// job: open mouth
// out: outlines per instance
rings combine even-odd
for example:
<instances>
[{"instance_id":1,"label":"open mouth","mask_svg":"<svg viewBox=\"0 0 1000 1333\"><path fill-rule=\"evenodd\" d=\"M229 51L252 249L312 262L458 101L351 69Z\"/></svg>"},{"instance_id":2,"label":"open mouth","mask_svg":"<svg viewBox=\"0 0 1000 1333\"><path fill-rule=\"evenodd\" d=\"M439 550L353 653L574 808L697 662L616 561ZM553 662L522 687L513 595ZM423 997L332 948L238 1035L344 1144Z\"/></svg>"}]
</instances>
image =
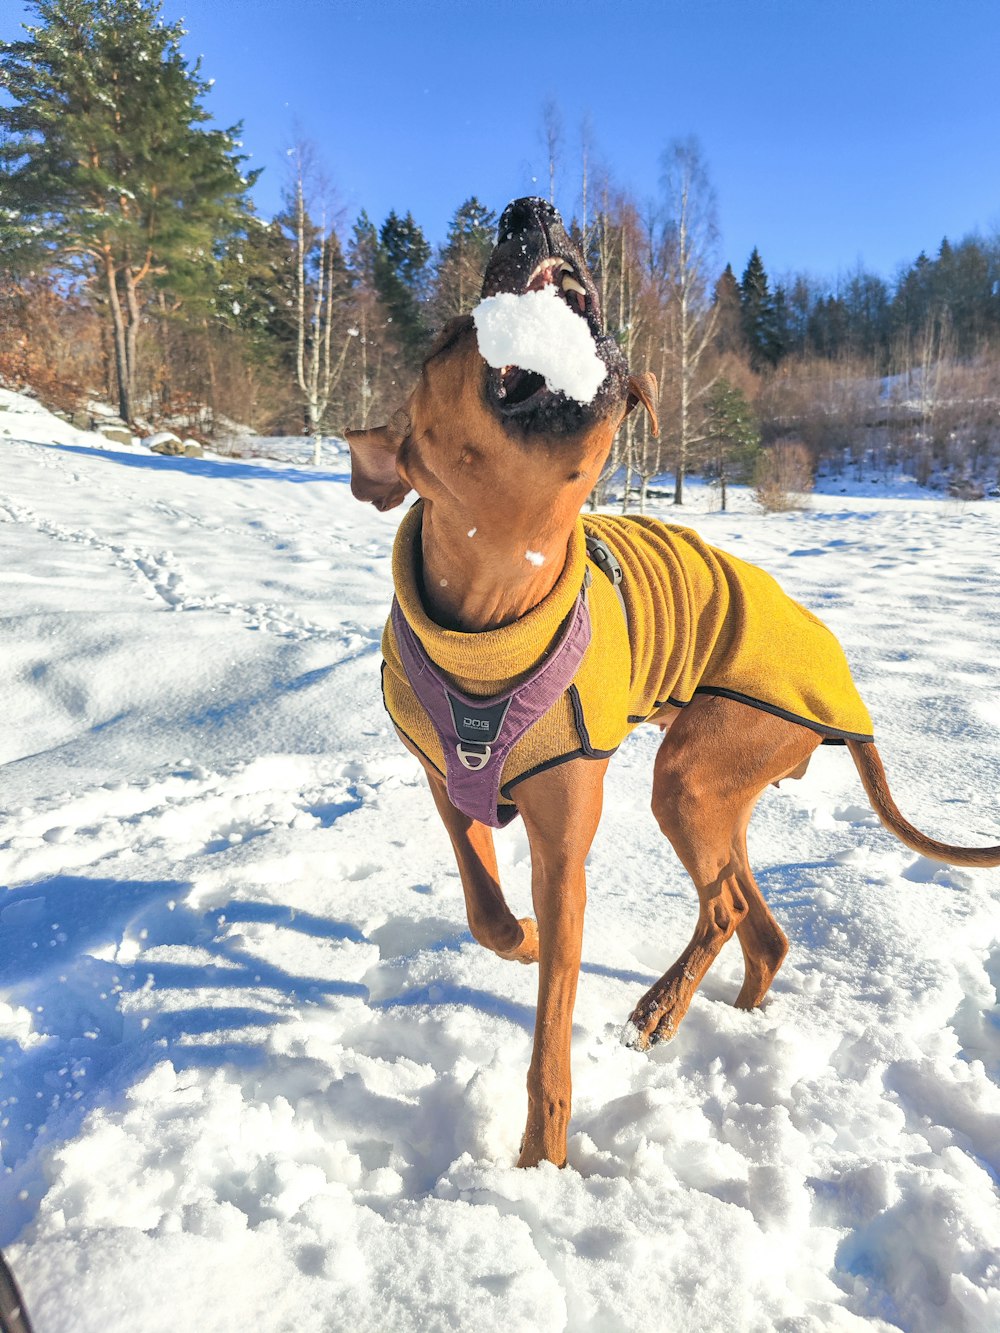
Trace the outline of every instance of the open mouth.
<instances>
[{"instance_id":1,"label":"open mouth","mask_svg":"<svg viewBox=\"0 0 1000 1333\"><path fill-rule=\"evenodd\" d=\"M525 287L524 292L538 291L551 286L572 312L587 321L592 337L601 337L601 331L593 307L593 302L574 265L567 258L551 257L540 262L531 274ZM536 372L512 365L499 368L496 383L496 396L507 410L533 405L545 395L554 396L552 391L547 388L545 378Z\"/></svg>"},{"instance_id":2,"label":"open mouth","mask_svg":"<svg viewBox=\"0 0 1000 1333\"><path fill-rule=\"evenodd\" d=\"M503 418L516 420L525 431L568 435L597 417L610 413L622 401L627 381L627 365L614 339L605 332L599 294L582 254L566 230L556 209L548 201L533 196L512 201L499 221L497 242L484 275L482 298L505 294L520 296L549 288L576 318L583 319L588 336L585 340L606 370L605 378L589 400L577 399L558 389L549 388L541 371L510 364L488 366L486 381L486 398Z\"/></svg>"}]
</instances>

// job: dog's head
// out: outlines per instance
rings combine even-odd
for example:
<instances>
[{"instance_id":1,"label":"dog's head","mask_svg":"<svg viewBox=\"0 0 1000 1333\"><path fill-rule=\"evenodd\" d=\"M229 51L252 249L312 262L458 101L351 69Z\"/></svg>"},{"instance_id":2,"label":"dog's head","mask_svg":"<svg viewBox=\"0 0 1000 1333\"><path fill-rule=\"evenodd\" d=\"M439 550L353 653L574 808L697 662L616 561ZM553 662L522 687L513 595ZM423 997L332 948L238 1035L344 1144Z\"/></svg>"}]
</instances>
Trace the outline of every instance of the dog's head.
<instances>
[{"instance_id":1,"label":"dog's head","mask_svg":"<svg viewBox=\"0 0 1000 1333\"><path fill-rule=\"evenodd\" d=\"M531 196L511 202L499 221L498 238L485 272L482 295L520 294L552 285L576 317L585 321L606 374L593 399L585 404L549 388L540 374L514 366L491 368L481 357L472 316L459 317L446 325L431 348L407 407L396 412L387 425L370 430L346 432L352 455L352 492L384 511L401 503L410 489L431 500L515 492L523 485L554 499L553 487L570 488L569 502L578 505L596 482L621 420L640 402L650 413L656 433L655 380L650 374L631 376L619 347L605 329L599 294L582 254L570 239L554 206Z\"/></svg>"}]
</instances>

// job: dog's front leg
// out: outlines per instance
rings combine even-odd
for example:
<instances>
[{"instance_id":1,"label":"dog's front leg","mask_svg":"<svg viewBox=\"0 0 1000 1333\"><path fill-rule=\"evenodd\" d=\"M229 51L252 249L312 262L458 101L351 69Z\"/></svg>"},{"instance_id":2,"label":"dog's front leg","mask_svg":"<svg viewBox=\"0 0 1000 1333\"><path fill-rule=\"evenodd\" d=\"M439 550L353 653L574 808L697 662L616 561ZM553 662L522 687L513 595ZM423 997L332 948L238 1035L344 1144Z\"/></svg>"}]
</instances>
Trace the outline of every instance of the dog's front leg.
<instances>
[{"instance_id":1,"label":"dog's front leg","mask_svg":"<svg viewBox=\"0 0 1000 1333\"><path fill-rule=\"evenodd\" d=\"M500 883L491 828L460 812L450 801L445 782L437 772L427 768L428 780L439 814L451 840L463 887L470 930L476 940L505 959L531 964L538 960L538 931L532 918L516 919L505 901Z\"/></svg>"},{"instance_id":2,"label":"dog's front leg","mask_svg":"<svg viewBox=\"0 0 1000 1333\"><path fill-rule=\"evenodd\" d=\"M517 802L527 830L532 860L532 891L539 935L539 983L533 1053L528 1075L528 1116L518 1166L534 1166L545 1160L564 1166L571 1105L571 1073L570 1056L573 1012L579 971L586 895L585 861L600 819L605 762L578 759L527 779L517 789Z\"/></svg>"}]
</instances>

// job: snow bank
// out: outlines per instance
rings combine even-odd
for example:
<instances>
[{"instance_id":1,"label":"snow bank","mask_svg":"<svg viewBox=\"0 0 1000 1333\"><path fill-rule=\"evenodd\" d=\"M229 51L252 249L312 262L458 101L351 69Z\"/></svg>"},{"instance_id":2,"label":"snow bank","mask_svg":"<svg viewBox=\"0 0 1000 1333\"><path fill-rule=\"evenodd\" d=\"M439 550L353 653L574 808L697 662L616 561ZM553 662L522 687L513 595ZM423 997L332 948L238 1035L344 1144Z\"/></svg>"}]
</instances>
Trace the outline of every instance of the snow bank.
<instances>
[{"instance_id":1,"label":"snow bank","mask_svg":"<svg viewBox=\"0 0 1000 1333\"><path fill-rule=\"evenodd\" d=\"M554 286L550 284L540 289L519 295L504 293L484 299L473 312L480 352L488 364L497 369L511 365L542 375L551 391L559 391L582 403L591 402L606 375L606 368L598 356L586 320L571 311Z\"/></svg>"},{"instance_id":2,"label":"snow bank","mask_svg":"<svg viewBox=\"0 0 1000 1333\"><path fill-rule=\"evenodd\" d=\"M465 1328L602 1332L666 1327L991 1333L1000 1326L1000 893L997 872L954 871L914 856L878 827L843 751L818 751L805 779L766 793L750 827L751 860L792 948L762 1011L735 1011L742 959L732 943L710 971L675 1041L644 1056L619 1045L618 1026L690 938L695 894L648 813L657 731L640 728L611 762L602 825L589 862L589 900L573 1038L574 1104L567 1170L514 1171L523 1118L537 974L489 955L470 939L455 865L417 763L397 744L381 708L378 679L395 519L352 502L340 453L326 473L281 463L157 458L84 435L11 396L0 398L0 704L0 1156L0 1236L40 1333L218 1333ZM817 496L806 514L697 514L704 536L770 569L841 636L872 711L894 793L908 818L949 841L995 842L1000 824L1000 607L995 592L1000 506ZM501 873L515 912L531 910L525 830L516 824L497 838Z\"/></svg>"}]
</instances>

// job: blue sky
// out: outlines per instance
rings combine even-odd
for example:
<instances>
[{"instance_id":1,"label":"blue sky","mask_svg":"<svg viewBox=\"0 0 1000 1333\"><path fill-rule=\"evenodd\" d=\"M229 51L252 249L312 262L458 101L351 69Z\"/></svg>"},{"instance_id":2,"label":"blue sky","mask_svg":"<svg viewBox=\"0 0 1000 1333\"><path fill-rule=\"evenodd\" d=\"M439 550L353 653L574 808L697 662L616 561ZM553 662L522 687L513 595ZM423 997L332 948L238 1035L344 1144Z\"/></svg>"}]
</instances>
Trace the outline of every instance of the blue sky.
<instances>
[{"instance_id":1,"label":"blue sky","mask_svg":"<svg viewBox=\"0 0 1000 1333\"><path fill-rule=\"evenodd\" d=\"M265 167L256 195L264 213L275 210L284 180L284 154L297 132L313 140L349 224L362 206L379 223L390 209L411 210L432 241L441 240L453 210L472 193L497 209L518 193L547 190L540 107L549 97L559 104L566 133L556 203L572 214L579 196L579 130L588 116L598 161L641 202L657 196L662 148L675 136L697 135L718 195L723 258L740 272L755 243L772 275L799 268L832 279L861 262L889 277L900 263L976 229L989 234L1000 226L1000 4L995 0L580 0L507 0L165 0L164 15L185 20L187 53L203 56L203 72L216 81L208 106L222 123L241 119L253 165ZM20 0L1 0L0 37L13 36L26 9Z\"/></svg>"}]
</instances>

